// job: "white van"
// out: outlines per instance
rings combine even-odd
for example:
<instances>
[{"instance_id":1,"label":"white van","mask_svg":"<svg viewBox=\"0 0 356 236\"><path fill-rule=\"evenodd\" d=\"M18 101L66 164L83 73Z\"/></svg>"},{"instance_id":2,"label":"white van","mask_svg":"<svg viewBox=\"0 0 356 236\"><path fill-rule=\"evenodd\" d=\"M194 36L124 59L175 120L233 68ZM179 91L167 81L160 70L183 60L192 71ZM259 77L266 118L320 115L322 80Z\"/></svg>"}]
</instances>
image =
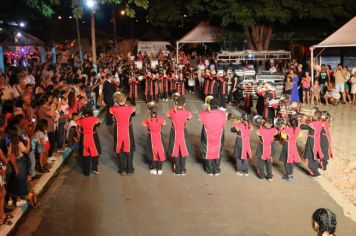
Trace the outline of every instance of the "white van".
<instances>
[{"instance_id":1,"label":"white van","mask_svg":"<svg viewBox=\"0 0 356 236\"><path fill-rule=\"evenodd\" d=\"M141 52L143 54L145 51L150 57L151 55L156 56L161 50L164 55L164 56L168 56L168 55L173 47L168 41L139 41L138 44L137 52Z\"/></svg>"}]
</instances>

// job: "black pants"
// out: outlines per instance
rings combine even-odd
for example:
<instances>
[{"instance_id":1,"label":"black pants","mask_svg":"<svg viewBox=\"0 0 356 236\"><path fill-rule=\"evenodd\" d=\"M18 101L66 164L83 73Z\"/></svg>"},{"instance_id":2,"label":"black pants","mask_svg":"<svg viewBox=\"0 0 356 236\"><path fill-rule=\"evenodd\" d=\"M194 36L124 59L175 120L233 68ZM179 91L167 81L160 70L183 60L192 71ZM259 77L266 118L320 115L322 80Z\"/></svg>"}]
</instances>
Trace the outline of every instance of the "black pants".
<instances>
[{"instance_id":1,"label":"black pants","mask_svg":"<svg viewBox=\"0 0 356 236\"><path fill-rule=\"evenodd\" d=\"M151 102L153 98L153 96L151 95L147 95L146 98L146 102Z\"/></svg>"},{"instance_id":2,"label":"black pants","mask_svg":"<svg viewBox=\"0 0 356 236\"><path fill-rule=\"evenodd\" d=\"M182 174L186 172L185 164L186 162L186 158L183 158L180 154L179 157L174 157L175 173L178 174Z\"/></svg>"},{"instance_id":3,"label":"black pants","mask_svg":"<svg viewBox=\"0 0 356 236\"><path fill-rule=\"evenodd\" d=\"M195 88L195 86L188 86L188 91L193 92L194 92Z\"/></svg>"},{"instance_id":4,"label":"black pants","mask_svg":"<svg viewBox=\"0 0 356 236\"><path fill-rule=\"evenodd\" d=\"M321 174L318 172L318 168L319 164L317 160L314 160L314 158L310 158L312 159L307 159L307 164L309 171L312 176L318 176Z\"/></svg>"},{"instance_id":5,"label":"black pants","mask_svg":"<svg viewBox=\"0 0 356 236\"><path fill-rule=\"evenodd\" d=\"M293 175L293 164L289 163L286 161L284 161L284 165L285 171L287 176Z\"/></svg>"},{"instance_id":6,"label":"black pants","mask_svg":"<svg viewBox=\"0 0 356 236\"><path fill-rule=\"evenodd\" d=\"M152 169L161 170L162 170L163 162L159 161L152 161L151 166Z\"/></svg>"},{"instance_id":7,"label":"black pants","mask_svg":"<svg viewBox=\"0 0 356 236\"><path fill-rule=\"evenodd\" d=\"M239 159L241 158L236 158L236 167L237 171L245 173L248 173L248 164L249 162L247 158L245 160Z\"/></svg>"},{"instance_id":8,"label":"black pants","mask_svg":"<svg viewBox=\"0 0 356 236\"><path fill-rule=\"evenodd\" d=\"M119 160L119 173L126 171L127 174L132 173L134 172L133 163L133 154L129 153L122 152L119 154L117 154L117 156Z\"/></svg>"},{"instance_id":9,"label":"black pants","mask_svg":"<svg viewBox=\"0 0 356 236\"><path fill-rule=\"evenodd\" d=\"M106 112L105 116L106 124L109 126L113 124L113 118L109 111L111 107L112 106L107 106L106 108Z\"/></svg>"},{"instance_id":10,"label":"black pants","mask_svg":"<svg viewBox=\"0 0 356 236\"><path fill-rule=\"evenodd\" d=\"M136 97L134 96L130 98L131 104L134 106L136 106Z\"/></svg>"},{"instance_id":11,"label":"black pants","mask_svg":"<svg viewBox=\"0 0 356 236\"><path fill-rule=\"evenodd\" d=\"M48 153L48 157L51 157L52 156L54 151L56 147L56 143L57 143L55 132L49 132L47 133L50 145L50 147Z\"/></svg>"},{"instance_id":12,"label":"black pants","mask_svg":"<svg viewBox=\"0 0 356 236\"><path fill-rule=\"evenodd\" d=\"M164 99L168 99L168 92L164 91L162 97Z\"/></svg>"},{"instance_id":13,"label":"black pants","mask_svg":"<svg viewBox=\"0 0 356 236\"><path fill-rule=\"evenodd\" d=\"M205 168L207 173L209 174L213 174L220 173L220 159L215 159L211 160L205 160Z\"/></svg>"},{"instance_id":14,"label":"black pants","mask_svg":"<svg viewBox=\"0 0 356 236\"><path fill-rule=\"evenodd\" d=\"M60 121L58 122L57 133L57 145L59 149L62 148L65 142L65 123L64 121Z\"/></svg>"},{"instance_id":15,"label":"black pants","mask_svg":"<svg viewBox=\"0 0 356 236\"><path fill-rule=\"evenodd\" d=\"M83 172L85 176L89 176L91 171L91 170L96 171L98 170L98 163L99 165L98 157L84 156L82 156L82 164Z\"/></svg>"},{"instance_id":16,"label":"black pants","mask_svg":"<svg viewBox=\"0 0 356 236\"><path fill-rule=\"evenodd\" d=\"M154 96L154 100L157 104L159 101L160 94L159 96L159 94L155 94Z\"/></svg>"},{"instance_id":17,"label":"black pants","mask_svg":"<svg viewBox=\"0 0 356 236\"><path fill-rule=\"evenodd\" d=\"M271 159L267 160L263 160L260 158L258 158L258 173L260 178L263 179L266 177L265 170L267 173L267 177L268 179L272 179L273 175L272 174L272 163Z\"/></svg>"},{"instance_id":18,"label":"black pants","mask_svg":"<svg viewBox=\"0 0 356 236\"><path fill-rule=\"evenodd\" d=\"M327 170L328 161L329 160L324 158L322 161L322 168L323 170Z\"/></svg>"}]
</instances>

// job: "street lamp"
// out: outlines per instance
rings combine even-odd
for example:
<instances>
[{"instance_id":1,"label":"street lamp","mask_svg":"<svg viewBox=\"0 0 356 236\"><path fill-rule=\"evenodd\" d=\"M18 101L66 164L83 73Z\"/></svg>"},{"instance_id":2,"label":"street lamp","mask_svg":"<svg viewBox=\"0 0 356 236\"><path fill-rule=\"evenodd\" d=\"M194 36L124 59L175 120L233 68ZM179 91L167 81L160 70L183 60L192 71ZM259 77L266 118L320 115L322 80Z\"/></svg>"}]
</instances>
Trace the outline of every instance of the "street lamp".
<instances>
[{"instance_id":1,"label":"street lamp","mask_svg":"<svg viewBox=\"0 0 356 236\"><path fill-rule=\"evenodd\" d=\"M120 13L121 16L123 16L127 13L126 12L125 10L121 10Z\"/></svg>"},{"instance_id":2,"label":"street lamp","mask_svg":"<svg viewBox=\"0 0 356 236\"><path fill-rule=\"evenodd\" d=\"M93 66L96 72L97 72L96 54L96 50L95 33L95 22L94 17L95 11L97 7L96 1L94 0L86 0L85 2L87 6L90 10L91 16L91 30L92 48L92 58Z\"/></svg>"},{"instance_id":3,"label":"street lamp","mask_svg":"<svg viewBox=\"0 0 356 236\"><path fill-rule=\"evenodd\" d=\"M21 28L24 28L26 24L24 23L26 22L20 22L19 25Z\"/></svg>"}]
</instances>

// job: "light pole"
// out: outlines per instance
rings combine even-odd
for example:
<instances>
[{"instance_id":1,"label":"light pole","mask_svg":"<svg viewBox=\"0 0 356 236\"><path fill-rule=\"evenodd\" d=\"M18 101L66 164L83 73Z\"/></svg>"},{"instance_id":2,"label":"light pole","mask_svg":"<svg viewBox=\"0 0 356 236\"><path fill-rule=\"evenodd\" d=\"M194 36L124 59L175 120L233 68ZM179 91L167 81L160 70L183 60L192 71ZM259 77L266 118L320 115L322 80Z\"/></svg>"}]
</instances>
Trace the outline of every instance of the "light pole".
<instances>
[{"instance_id":1,"label":"light pole","mask_svg":"<svg viewBox=\"0 0 356 236\"><path fill-rule=\"evenodd\" d=\"M89 9L90 9L91 17L91 31L92 49L92 60L94 69L97 73L96 51L95 31L95 21L94 17L95 11L97 7L97 4L95 0L86 0L85 2Z\"/></svg>"}]
</instances>

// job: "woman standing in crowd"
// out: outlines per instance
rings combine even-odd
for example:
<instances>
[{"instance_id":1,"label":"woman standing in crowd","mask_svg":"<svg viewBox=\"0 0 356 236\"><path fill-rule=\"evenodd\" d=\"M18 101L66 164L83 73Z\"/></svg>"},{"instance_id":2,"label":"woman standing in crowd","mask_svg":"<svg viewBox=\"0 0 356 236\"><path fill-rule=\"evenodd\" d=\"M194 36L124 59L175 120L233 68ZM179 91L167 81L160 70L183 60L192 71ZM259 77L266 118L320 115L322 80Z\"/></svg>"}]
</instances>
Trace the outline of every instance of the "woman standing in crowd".
<instances>
[{"instance_id":1,"label":"woman standing in crowd","mask_svg":"<svg viewBox=\"0 0 356 236\"><path fill-rule=\"evenodd\" d=\"M101 153L101 147L97 130L100 124L100 120L93 115L93 109L85 107L82 112L83 117L78 120L78 124L81 128L81 132L79 146L79 152L82 157L82 164L83 172L85 176L89 176L91 171L95 174L99 174L99 168L98 170L99 160L99 156Z\"/></svg>"},{"instance_id":2,"label":"woman standing in crowd","mask_svg":"<svg viewBox=\"0 0 356 236\"><path fill-rule=\"evenodd\" d=\"M297 74L295 74L294 70L292 70L290 71L291 81L293 85L291 92L291 96L290 100L291 104L293 102L300 102L298 87L299 85L299 78Z\"/></svg>"},{"instance_id":3,"label":"woman standing in crowd","mask_svg":"<svg viewBox=\"0 0 356 236\"><path fill-rule=\"evenodd\" d=\"M27 136L23 136L19 137L17 133L18 133L18 129L14 126L8 128L8 133L9 133L7 145L11 145L11 151L14 155L16 159L16 163L12 163L15 171L12 174L8 181L7 186L7 191L10 196L16 198L16 206L21 206L27 202L21 198L27 197L28 192L27 173L27 167L26 160L24 155L29 153L30 149L30 144L29 140Z\"/></svg>"},{"instance_id":4,"label":"woman standing in crowd","mask_svg":"<svg viewBox=\"0 0 356 236\"><path fill-rule=\"evenodd\" d=\"M49 172L48 168L47 167L47 158L46 141L48 138L46 133L47 127L48 129L48 124L47 120L43 119L37 123L37 125L34 136L35 144L35 151L38 153L39 157L39 172L41 173L45 173Z\"/></svg>"},{"instance_id":5,"label":"woman standing in crowd","mask_svg":"<svg viewBox=\"0 0 356 236\"><path fill-rule=\"evenodd\" d=\"M350 80L351 86L352 102L352 104L356 104L356 67L352 69L352 75Z\"/></svg>"}]
</instances>

